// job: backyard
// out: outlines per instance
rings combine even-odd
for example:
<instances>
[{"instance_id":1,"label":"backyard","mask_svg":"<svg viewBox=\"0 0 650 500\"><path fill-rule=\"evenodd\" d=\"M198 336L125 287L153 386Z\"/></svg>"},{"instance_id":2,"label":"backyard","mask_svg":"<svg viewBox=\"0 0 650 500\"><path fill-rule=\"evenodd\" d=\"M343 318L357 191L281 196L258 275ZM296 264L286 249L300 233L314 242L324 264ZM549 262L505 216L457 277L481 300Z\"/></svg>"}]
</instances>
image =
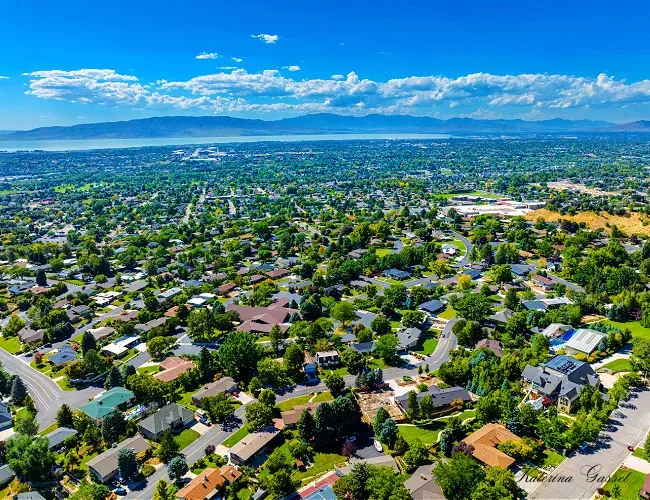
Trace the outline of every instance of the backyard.
<instances>
[{"instance_id":1,"label":"backyard","mask_svg":"<svg viewBox=\"0 0 650 500\"><path fill-rule=\"evenodd\" d=\"M639 321L624 322L620 322L609 320L607 320L602 322L603 324L609 325L617 328L621 330L629 329L631 331L633 338L642 338L650 341L650 329L643 327Z\"/></svg>"}]
</instances>

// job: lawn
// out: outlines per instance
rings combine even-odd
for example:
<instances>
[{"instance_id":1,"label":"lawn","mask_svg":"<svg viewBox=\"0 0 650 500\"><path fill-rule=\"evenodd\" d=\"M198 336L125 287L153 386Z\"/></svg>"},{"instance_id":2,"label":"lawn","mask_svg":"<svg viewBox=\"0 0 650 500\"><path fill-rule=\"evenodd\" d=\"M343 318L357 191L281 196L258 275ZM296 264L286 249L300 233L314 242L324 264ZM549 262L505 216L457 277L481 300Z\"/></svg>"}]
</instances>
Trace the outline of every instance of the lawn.
<instances>
[{"instance_id":1,"label":"lawn","mask_svg":"<svg viewBox=\"0 0 650 500\"><path fill-rule=\"evenodd\" d=\"M391 253L392 253L393 249L391 248L378 248L377 247L376 252L377 257L383 257Z\"/></svg>"},{"instance_id":2,"label":"lawn","mask_svg":"<svg viewBox=\"0 0 650 500\"><path fill-rule=\"evenodd\" d=\"M626 328L630 330L634 338L642 338L650 341L650 329L643 327L639 321L625 322L620 322L607 320L602 322L605 324L610 325L622 330L626 329Z\"/></svg>"},{"instance_id":3,"label":"lawn","mask_svg":"<svg viewBox=\"0 0 650 500\"><path fill-rule=\"evenodd\" d=\"M154 374L159 372L160 370L160 366L158 365L149 365L151 366L141 367L137 368L137 373L142 374Z\"/></svg>"},{"instance_id":4,"label":"lawn","mask_svg":"<svg viewBox=\"0 0 650 500\"><path fill-rule=\"evenodd\" d=\"M413 442L415 439L419 439L427 446L431 445L437 442L440 431L444 428L444 423L434 424L424 425L398 425L398 429L401 436L409 443Z\"/></svg>"},{"instance_id":5,"label":"lawn","mask_svg":"<svg viewBox=\"0 0 650 500\"><path fill-rule=\"evenodd\" d=\"M11 354L15 354L21 350L21 345L18 337L14 336L7 339L3 336L0 336L0 347Z\"/></svg>"},{"instance_id":6,"label":"lawn","mask_svg":"<svg viewBox=\"0 0 650 500\"><path fill-rule=\"evenodd\" d=\"M455 239L451 241L450 244L455 246L459 248L459 249L463 254L466 253L466 248L465 244L462 241Z\"/></svg>"},{"instance_id":7,"label":"lawn","mask_svg":"<svg viewBox=\"0 0 650 500\"><path fill-rule=\"evenodd\" d=\"M65 376L60 379L55 381L57 384L62 390L67 391L74 391L75 389L74 387L69 384L69 382L68 377Z\"/></svg>"},{"instance_id":8,"label":"lawn","mask_svg":"<svg viewBox=\"0 0 650 500\"><path fill-rule=\"evenodd\" d=\"M618 469L611 478L604 486L603 488L608 495L611 495L612 487L614 483L619 483L621 488L619 498L630 499L638 498L638 492L643 486L645 480L646 474L632 469L625 469L627 470Z\"/></svg>"},{"instance_id":9,"label":"lawn","mask_svg":"<svg viewBox=\"0 0 650 500\"><path fill-rule=\"evenodd\" d=\"M46 435L51 432L57 429L58 428L58 424L56 422L39 431L39 434L42 435Z\"/></svg>"},{"instance_id":10,"label":"lawn","mask_svg":"<svg viewBox=\"0 0 650 500\"><path fill-rule=\"evenodd\" d=\"M190 429L184 429L181 433L174 438L177 443L178 443L180 450L184 449L201 436L196 430Z\"/></svg>"},{"instance_id":11,"label":"lawn","mask_svg":"<svg viewBox=\"0 0 650 500\"><path fill-rule=\"evenodd\" d=\"M238 430L229 437L223 442L224 446L229 447L233 446L240 441L249 434L246 424L243 427Z\"/></svg>"},{"instance_id":12,"label":"lawn","mask_svg":"<svg viewBox=\"0 0 650 500\"><path fill-rule=\"evenodd\" d=\"M601 368L610 370L614 373L632 371L632 367L631 363L629 359L616 359L602 366Z\"/></svg>"},{"instance_id":13,"label":"lawn","mask_svg":"<svg viewBox=\"0 0 650 500\"><path fill-rule=\"evenodd\" d=\"M343 455L335 454L317 453L314 457L312 466L308 467L304 472L296 472L293 476L293 478L301 482L309 478L320 476L324 473L334 469L334 466L346 462L347 459Z\"/></svg>"},{"instance_id":14,"label":"lawn","mask_svg":"<svg viewBox=\"0 0 650 500\"><path fill-rule=\"evenodd\" d=\"M178 392L175 394L176 398L176 402L182 406L184 406L191 410L196 410L197 408L195 404L193 403L192 398L193 394L197 391L193 391L187 392Z\"/></svg>"},{"instance_id":15,"label":"lawn","mask_svg":"<svg viewBox=\"0 0 650 500\"><path fill-rule=\"evenodd\" d=\"M443 312L438 314L437 316L443 319L449 320L455 317L457 313L454 309L449 306Z\"/></svg>"},{"instance_id":16,"label":"lawn","mask_svg":"<svg viewBox=\"0 0 650 500\"><path fill-rule=\"evenodd\" d=\"M566 459L561 455L551 450L546 449L543 454L543 460L536 465L546 468L555 468Z\"/></svg>"},{"instance_id":17,"label":"lawn","mask_svg":"<svg viewBox=\"0 0 650 500\"><path fill-rule=\"evenodd\" d=\"M330 391L324 391L319 393L314 397L313 402L320 402L331 401L334 399Z\"/></svg>"},{"instance_id":18,"label":"lawn","mask_svg":"<svg viewBox=\"0 0 650 500\"><path fill-rule=\"evenodd\" d=\"M308 403L312 396L312 394L308 394L306 395L300 396L283 401L275 405L282 411L287 411L292 409L296 406Z\"/></svg>"},{"instance_id":19,"label":"lawn","mask_svg":"<svg viewBox=\"0 0 650 500\"><path fill-rule=\"evenodd\" d=\"M425 337L423 342L418 347L415 351L416 352L422 355L427 356L431 355L435 350L438 343L435 332L428 332Z\"/></svg>"},{"instance_id":20,"label":"lawn","mask_svg":"<svg viewBox=\"0 0 650 500\"><path fill-rule=\"evenodd\" d=\"M639 448L635 448L634 452L631 454L636 457L647 461L646 456L645 458L644 449L641 447L637 447Z\"/></svg>"}]
</instances>

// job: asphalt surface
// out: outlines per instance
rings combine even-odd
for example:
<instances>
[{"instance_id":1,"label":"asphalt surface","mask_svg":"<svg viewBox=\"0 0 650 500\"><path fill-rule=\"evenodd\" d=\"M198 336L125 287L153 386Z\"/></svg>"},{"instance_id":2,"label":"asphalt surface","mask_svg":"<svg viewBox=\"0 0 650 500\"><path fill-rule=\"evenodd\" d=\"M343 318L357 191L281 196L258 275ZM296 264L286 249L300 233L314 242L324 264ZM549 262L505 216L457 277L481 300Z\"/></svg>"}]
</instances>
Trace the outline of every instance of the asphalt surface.
<instances>
[{"instance_id":1,"label":"asphalt surface","mask_svg":"<svg viewBox=\"0 0 650 500\"><path fill-rule=\"evenodd\" d=\"M465 237L459 233L452 231L451 230L451 234L465 245L466 249L465 255L461 259L459 262L454 265L454 267L462 268L469 264L469 255L472 250L474 245Z\"/></svg>"},{"instance_id":2,"label":"asphalt surface","mask_svg":"<svg viewBox=\"0 0 650 500\"><path fill-rule=\"evenodd\" d=\"M527 496L531 499L590 499L631 453L626 447L630 446L635 447L641 445L648 429L648 414L650 410L650 390L644 389L634 393L632 398L613 412L605 431L601 432L599 443L582 451L578 451L564 462L551 475L555 477L570 477L571 481L554 481L548 480L542 483Z\"/></svg>"},{"instance_id":3,"label":"asphalt surface","mask_svg":"<svg viewBox=\"0 0 650 500\"><path fill-rule=\"evenodd\" d=\"M80 406L101 392L101 388L90 387L77 391L64 391L51 379L29 366L28 361L12 355L0 348L0 360L5 370L20 377L25 384L38 410L37 419L42 429L55 422L57 410L65 403L74 409Z\"/></svg>"}]
</instances>

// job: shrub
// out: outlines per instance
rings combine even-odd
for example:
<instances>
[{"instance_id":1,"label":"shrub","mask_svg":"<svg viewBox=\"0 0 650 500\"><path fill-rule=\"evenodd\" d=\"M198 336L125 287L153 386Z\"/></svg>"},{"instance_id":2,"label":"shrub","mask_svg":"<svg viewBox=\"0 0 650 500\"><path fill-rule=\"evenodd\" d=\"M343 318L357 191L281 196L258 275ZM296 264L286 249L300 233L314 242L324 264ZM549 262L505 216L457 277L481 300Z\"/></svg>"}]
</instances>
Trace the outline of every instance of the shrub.
<instances>
[{"instance_id":1,"label":"shrub","mask_svg":"<svg viewBox=\"0 0 650 500\"><path fill-rule=\"evenodd\" d=\"M145 464L141 469L141 472L144 477L148 477L152 475L156 470L155 467L149 464Z\"/></svg>"}]
</instances>

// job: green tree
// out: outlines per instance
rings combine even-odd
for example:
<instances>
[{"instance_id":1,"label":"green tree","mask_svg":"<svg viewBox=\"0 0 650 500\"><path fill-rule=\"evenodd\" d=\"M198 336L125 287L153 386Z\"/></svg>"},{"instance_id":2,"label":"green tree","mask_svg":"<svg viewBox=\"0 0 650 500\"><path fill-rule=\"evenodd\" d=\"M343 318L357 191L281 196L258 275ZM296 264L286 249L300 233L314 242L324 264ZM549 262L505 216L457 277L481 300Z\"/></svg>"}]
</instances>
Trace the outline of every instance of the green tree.
<instances>
[{"instance_id":1,"label":"green tree","mask_svg":"<svg viewBox=\"0 0 650 500\"><path fill-rule=\"evenodd\" d=\"M418 467L426 463L429 459L429 453L427 447L422 442L422 441L416 438L411 443L408 451L404 455L403 459L409 472L413 472Z\"/></svg>"},{"instance_id":2,"label":"green tree","mask_svg":"<svg viewBox=\"0 0 650 500\"><path fill-rule=\"evenodd\" d=\"M117 458L118 471L121 477L128 481L134 479L138 473L138 463L134 451L129 448L123 448L118 451Z\"/></svg>"},{"instance_id":3,"label":"green tree","mask_svg":"<svg viewBox=\"0 0 650 500\"><path fill-rule=\"evenodd\" d=\"M398 429L396 423L391 418L387 418L381 425L378 435L379 441L383 443L392 448L398 436Z\"/></svg>"},{"instance_id":4,"label":"green tree","mask_svg":"<svg viewBox=\"0 0 650 500\"><path fill-rule=\"evenodd\" d=\"M343 378L340 374L333 372L329 372L324 378L325 384L335 398L341 395L345 392L345 382Z\"/></svg>"},{"instance_id":5,"label":"green tree","mask_svg":"<svg viewBox=\"0 0 650 500\"><path fill-rule=\"evenodd\" d=\"M520 498L519 487L515 479L513 472L507 469L499 467L490 467L486 473L484 482L480 483L472 495L471 500L514 500Z\"/></svg>"},{"instance_id":6,"label":"green tree","mask_svg":"<svg viewBox=\"0 0 650 500\"><path fill-rule=\"evenodd\" d=\"M120 436L124 434L126 429L126 422L123 413L116 409L104 417L102 423L102 437L107 443L111 444L119 441Z\"/></svg>"},{"instance_id":7,"label":"green tree","mask_svg":"<svg viewBox=\"0 0 650 500\"><path fill-rule=\"evenodd\" d=\"M72 500L105 500L109 496L110 492L109 488L105 485L96 483L86 483L81 485L79 489L73 494L69 498Z\"/></svg>"},{"instance_id":8,"label":"green tree","mask_svg":"<svg viewBox=\"0 0 650 500\"><path fill-rule=\"evenodd\" d=\"M345 326L352 321L356 320L357 316L354 305L348 301L340 301L332 308L330 312L330 316L334 319L341 322Z\"/></svg>"},{"instance_id":9,"label":"green tree","mask_svg":"<svg viewBox=\"0 0 650 500\"><path fill-rule=\"evenodd\" d=\"M122 376L118 367L114 365L109 372L104 385L105 389L108 389L122 386L123 381Z\"/></svg>"},{"instance_id":10,"label":"green tree","mask_svg":"<svg viewBox=\"0 0 650 500\"><path fill-rule=\"evenodd\" d=\"M297 344L293 343L288 346L285 352L283 357L284 363L286 370L290 376L295 377L299 376L302 372L303 365L304 361L304 353L301 347Z\"/></svg>"},{"instance_id":11,"label":"green tree","mask_svg":"<svg viewBox=\"0 0 650 500\"><path fill-rule=\"evenodd\" d=\"M493 313L492 304L490 297L480 294L468 294L451 304L453 308L457 311L459 315L469 321L474 321L480 323Z\"/></svg>"},{"instance_id":12,"label":"green tree","mask_svg":"<svg viewBox=\"0 0 650 500\"><path fill-rule=\"evenodd\" d=\"M435 410L435 405L433 399L431 395L427 394L428 395L423 396L420 402L420 411L422 418L431 418Z\"/></svg>"},{"instance_id":13,"label":"green tree","mask_svg":"<svg viewBox=\"0 0 650 500\"><path fill-rule=\"evenodd\" d=\"M173 345L176 343L176 339L173 337L162 337L158 336L153 338L147 342L147 350L151 356L154 361L158 361L164 359Z\"/></svg>"},{"instance_id":14,"label":"green tree","mask_svg":"<svg viewBox=\"0 0 650 500\"><path fill-rule=\"evenodd\" d=\"M25 327L26 323L22 318L16 315L11 315L6 325L2 330L3 336L6 338L12 337L17 335L20 330Z\"/></svg>"},{"instance_id":15,"label":"green tree","mask_svg":"<svg viewBox=\"0 0 650 500\"><path fill-rule=\"evenodd\" d=\"M520 307L521 302L517 295L516 290L510 289L505 292L504 302L504 306L509 309L513 311L518 311Z\"/></svg>"},{"instance_id":16,"label":"green tree","mask_svg":"<svg viewBox=\"0 0 650 500\"><path fill-rule=\"evenodd\" d=\"M394 334L390 333L382 336L376 341L375 346L375 355L383 359L388 362L395 361L397 358L397 350L399 346L399 341L398 337Z\"/></svg>"},{"instance_id":17,"label":"green tree","mask_svg":"<svg viewBox=\"0 0 650 500\"><path fill-rule=\"evenodd\" d=\"M196 341L207 341L214 340L216 327L213 312L206 308L198 308L192 310L188 316L187 325L187 333L190 338Z\"/></svg>"},{"instance_id":18,"label":"green tree","mask_svg":"<svg viewBox=\"0 0 650 500\"><path fill-rule=\"evenodd\" d=\"M203 346L200 352L197 367L201 381L209 381L214 374L214 361L212 355L207 347Z\"/></svg>"},{"instance_id":19,"label":"green tree","mask_svg":"<svg viewBox=\"0 0 650 500\"><path fill-rule=\"evenodd\" d=\"M274 408L276 401L276 394L269 389L263 389L258 397L258 401L270 408Z\"/></svg>"},{"instance_id":20,"label":"green tree","mask_svg":"<svg viewBox=\"0 0 650 500\"><path fill-rule=\"evenodd\" d=\"M367 489L370 495L373 500L409 500L412 498L408 491L404 485L402 476L394 473L392 469L388 467L374 467L367 483Z\"/></svg>"},{"instance_id":21,"label":"green tree","mask_svg":"<svg viewBox=\"0 0 650 500\"><path fill-rule=\"evenodd\" d=\"M229 397L224 393L220 393L213 396L209 396L202 399L201 403L203 409L213 423L224 423L234 412L234 408L230 401Z\"/></svg>"},{"instance_id":22,"label":"green tree","mask_svg":"<svg viewBox=\"0 0 650 500\"><path fill-rule=\"evenodd\" d=\"M371 322L371 328L374 333L379 336L387 334L392 331L392 327L390 321L384 316L375 316Z\"/></svg>"},{"instance_id":23,"label":"green tree","mask_svg":"<svg viewBox=\"0 0 650 500\"><path fill-rule=\"evenodd\" d=\"M169 463L173 458L177 456L180 450L180 447L178 443L174 438L174 436L171 431L167 430L162 432L160 440L157 448L156 449L156 455L161 461L165 463Z\"/></svg>"},{"instance_id":24,"label":"green tree","mask_svg":"<svg viewBox=\"0 0 650 500\"><path fill-rule=\"evenodd\" d=\"M297 422L296 427L298 431L300 438L304 441L308 443L314 438L316 429L316 424L313 414L308 410L304 410L301 415Z\"/></svg>"},{"instance_id":25,"label":"green tree","mask_svg":"<svg viewBox=\"0 0 650 500\"><path fill-rule=\"evenodd\" d=\"M188 466L184 458L180 456L176 456L171 459L167 465L168 474L171 479L175 481L183 477L188 471Z\"/></svg>"},{"instance_id":26,"label":"green tree","mask_svg":"<svg viewBox=\"0 0 650 500\"><path fill-rule=\"evenodd\" d=\"M17 374L13 379L11 389L11 398L13 403L19 406L23 404L25 399L27 395L27 389L21 378Z\"/></svg>"},{"instance_id":27,"label":"green tree","mask_svg":"<svg viewBox=\"0 0 650 500\"><path fill-rule=\"evenodd\" d=\"M85 355L87 351L92 350L97 350L97 341L93 335L90 331L86 330L83 334L81 343L82 355Z\"/></svg>"},{"instance_id":28,"label":"green tree","mask_svg":"<svg viewBox=\"0 0 650 500\"><path fill-rule=\"evenodd\" d=\"M69 405L64 403L57 412L56 418L57 426L62 427L73 428L74 424L73 418L73 414L72 410Z\"/></svg>"},{"instance_id":29,"label":"green tree","mask_svg":"<svg viewBox=\"0 0 650 500\"><path fill-rule=\"evenodd\" d=\"M341 354L341 360L351 374L357 374L363 371L366 366L367 362L363 354L353 349L345 349Z\"/></svg>"},{"instance_id":30,"label":"green tree","mask_svg":"<svg viewBox=\"0 0 650 500\"><path fill-rule=\"evenodd\" d=\"M6 451L6 461L14 472L20 479L30 481L41 481L49 476L50 469L54 463L54 456L49 447L49 442L47 438L36 436L31 436L24 434L16 434L7 440Z\"/></svg>"},{"instance_id":31,"label":"green tree","mask_svg":"<svg viewBox=\"0 0 650 500\"><path fill-rule=\"evenodd\" d=\"M273 419L273 409L259 401L251 403L246 406L245 412L248 428L250 432L254 432L268 426L272 425Z\"/></svg>"},{"instance_id":32,"label":"green tree","mask_svg":"<svg viewBox=\"0 0 650 500\"><path fill-rule=\"evenodd\" d=\"M472 498L472 494L483 481L485 477L485 473L479 462L472 457L462 453L454 453L448 461L439 463L432 471L437 483L441 488L446 498L450 500L467 500Z\"/></svg>"},{"instance_id":33,"label":"green tree","mask_svg":"<svg viewBox=\"0 0 650 500\"><path fill-rule=\"evenodd\" d=\"M161 479L157 483L155 491L154 490L153 500L175 500L175 495L171 487L165 480Z\"/></svg>"},{"instance_id":34,"label":"green tree","mask_svg":"<svg viewBox=\"0 0 650 500\"><path fill-rule=\"evenodd\" d=\"M219 358L224 371L229 375L245 381L250 380L253 372L257 365L258 356L258 352L256 344L256 338L251 334L244 332L233 332L226 337L219 350Z\"/></svg>"},{"instance_id":35,"label":"green tree","mask_svg":"<svg viewBox=\"0 0 650 500\"><path fill-rule=\"evenodd\" d=\"M407 398L407 405L408 407L407 412L409 419L414 420L419 419L420 415L419 400L418 402L417 394L413 391L409 391Z\"/></svg>"},{"instance_id":36,"label":"green tree","mask_svg":"<svg viewBox=\"0 0 650 500\"><path fill-rule=\"evenodd\" d=\"M38 434L39 429L39 425L36 419L35 414L28 412L16 416L14 420L14 432L30 436L34 436Z\"/></svg>"},{"instance_id":37,"label":"green tree","mask_svg":"<svg viewBox=\"0 0 650 500\"><path fill-rule=\"evenodd\" d=\"M281 346L284 336L281 328L278 324L274 324L269 333L270 344L276 356L279 351L279 347Z\"/></svg>"}]
</instances>

